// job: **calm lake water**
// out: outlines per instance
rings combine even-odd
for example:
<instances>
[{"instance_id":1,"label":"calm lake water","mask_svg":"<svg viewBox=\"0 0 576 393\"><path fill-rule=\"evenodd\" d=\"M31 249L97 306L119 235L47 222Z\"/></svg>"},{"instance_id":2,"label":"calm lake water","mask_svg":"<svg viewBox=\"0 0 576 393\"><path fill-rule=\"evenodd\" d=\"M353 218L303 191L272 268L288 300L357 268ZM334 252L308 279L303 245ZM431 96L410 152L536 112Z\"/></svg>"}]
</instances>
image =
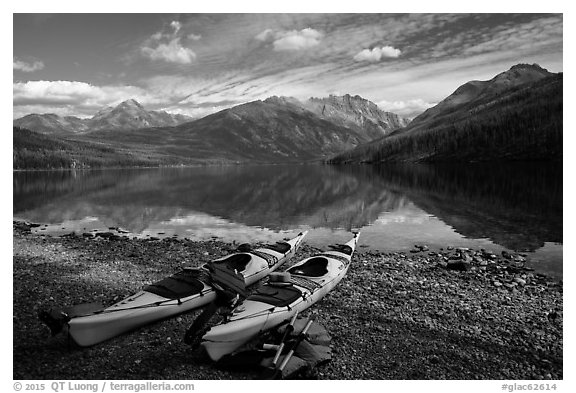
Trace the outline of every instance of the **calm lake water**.
<instances>
[{"instance_id":1,"label":"calm lake water","mask_svg":"<svg viewBox=\"0 0 576 393\"><path fill-rule=\"evenodd\" d=\"M360 245L364 249L387 251L408 251L416 244L426 244L432 249L449 246L483 248L498 252L505 249L527 252L531 266L538 271L562 276L562 165L526 164L479 165L449 166L436 165L350 166L295 165L291 166L234 166L222 167L13 172L13 216L17 218L48 225L37 229L40 233L60 234L118 227L140 237L177 235L195 240L218 239L237 242L276 241L304 229L311 230L305 242L318 247L349 240L351 229L362 229Z\"/></svg>"}]
</instances>

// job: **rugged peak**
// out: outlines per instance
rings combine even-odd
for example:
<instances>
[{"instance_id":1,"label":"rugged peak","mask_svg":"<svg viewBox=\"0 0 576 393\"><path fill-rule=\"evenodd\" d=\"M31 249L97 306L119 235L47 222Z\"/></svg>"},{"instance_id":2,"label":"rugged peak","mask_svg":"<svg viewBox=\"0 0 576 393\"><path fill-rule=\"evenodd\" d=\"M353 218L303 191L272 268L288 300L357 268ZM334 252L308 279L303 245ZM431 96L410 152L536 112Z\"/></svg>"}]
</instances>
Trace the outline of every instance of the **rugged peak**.
<instances>
[{"instance_id":1,"label":"rugged peak","mask_svg":"<svg viewBox=\"0 0 576 393\"><path fill-rule=\"evenodd\" d=\"M358 95L355 95L353 96L349 94L345 94L343 97L347 100L353 101L368 102L369 102L368 100Z\"/></svg>"},{"instance_id":2,"label":"rugged peak","mask_svg":"<svg viewBox=\"0 0 576 393\"><path fill-rule=\"evenodd\" d=\"M315 113L322 118L350 127L359 127L369 133L371 138L375 138L380 137L395 129L405 126L409 121L400 118L395 114L383 111L374 103L358 95L354 95L346 94L342 96L333 95L323 98L319 98L313 97L304 103L305 108Z\"/></svg>"},{"instance_id":3,"label":"rugged peak","mask_svg":"<svg viewBox=\"0 0 576 393\"><path fill-rule=\"evenodd\" d=\"M533 64L520 63L520 64L515 65L510 68L510 71L517 70L531 70L543 72L548 73L548 70L535 63Z\"/></svg>"},{"instance_id":4,"label":"rugged peak","mask_svg":"<svg viewBox=\"0 0 576 393\"><path fill-rule=\"evenodd\" d=\"M300 101L293 97L285 96L272 96L267 98L263 101L266 103L274 104L287 105L285 104L301 105Z\"/></svg>"},{"instance_id":5,"label":"rugged peak","mask_svg":"<svg viewBox=\"0 0 576 393\"><path fill-rule=\"evenodd\" d=\"M42 117L52 119L59 119L60 117L60 116L54 113L48 113L44 114L30 114L25 117Z\"/></svg>"},{"instance_id":6,"label":"rugged peak","mask_svg":"<svg viewBox=\"0 0 576 393\"><path fill-rule=\"evenodd\" d=\"M332 95L332 94L324 98L319 98L313 97L308 100L308 105L321 105L336 108L340 111L351 112L359 112L368 111L373 112L380 111L376 104L357 95L353 96L346 94L342 96Z\"/></svg>"},{"instance_id":7,"label":"rugged peak","mask_svg":"<svg viewBox=\"0 0 576 393\"><path fill-rule=\"evenodd\" d=\"M349 94L345 94L341 96L331 94L326 98L318 98L314 97L310 99L313 100L324 100L333 102L344 103L360 102L361 103L371 103L370 101L358 95L353 96Z\"/></svg>"},{"instance_id":8,"label":"rugged peak","mask_svg":"<svg viewBox=\"0 0 576 393\"><path fill-rule=\"evenodd\" d=\"M510 88L537 81L553 74L536 64L518 64L513 66L508 70L500 73L488 81L470 81L457 88L453 93L434 107L430 108L413 120L414 125L443 113L446 114L450 110L456 110L460 105L467 104L490 97L496 97L503 92Z\"/></svg>"},{"instance_id":9,"label":"rugged peak","mask_svg":"<svg viewBox=\"0 0 576 393\"><path fill-rule=\"evenodd\" d=\"M144 108L139 102L134 99L131 99L124 101L117 105L117 108L136 108L140 110L144 110Z\"/></svg>"},{"instance_id":10,"label":"rugged peak","mask_svg":"<svg viewBox=\"0 0 576 393\"><path fill-rule=\"evenodd\" d=\"M530 64L518 64L513 66L508 70L497 75L489 82L495 83L518 84L534 81L552 75L553 74L536 64L528 65Z\"/></svg>"},{"instance_id":11,"label":"rugged peak","mask_svg":"<svg viewBox=\"0 0 576 393\"><path fill-rule=\"evenodd\" d=\"M135 114L136 113L142 113L146 111L142 105L137 101L133 99L129 99L122 102L115 106L108 106L98 111L92 118L95 121L104 118L117 114L126 112Z\"/></svg>"},{"instance_id":12,"label":"rugged peak","mask_svg":"<svg viewBox=\"0 0 576 393\"><path fill-rule=\"evenodd\" d=\"M114 110L114 107L110 106L106 106L108 107L105 107L96 112L92 118L95 119L104 116L108 114L113 110Z\"/></svg>"},{"instance_id":13,"label":"rugged peak","mask_svg":"<svg viewBox=\"0 0 576 393\"><path fill-rule=\"evenodd\" d=\"M376 104L358 95L345 94L344 96L330 95L325 98L319 98L313 97L308 100L308 104L316 105L320 104L333 107L348 112L366 112L382 114L386 112L380 110Z\"/></svg>"}]
</instances>

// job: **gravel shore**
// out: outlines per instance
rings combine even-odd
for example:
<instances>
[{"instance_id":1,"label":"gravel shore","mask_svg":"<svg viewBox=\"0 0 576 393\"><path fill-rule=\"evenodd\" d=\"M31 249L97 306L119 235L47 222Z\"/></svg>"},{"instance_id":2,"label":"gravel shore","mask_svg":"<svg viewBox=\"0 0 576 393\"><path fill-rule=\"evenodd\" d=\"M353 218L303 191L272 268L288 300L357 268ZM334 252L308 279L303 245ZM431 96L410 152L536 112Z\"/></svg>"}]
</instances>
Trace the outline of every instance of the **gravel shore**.
<instances>
[{"instance_id":1,"label":"gravel shore","mask_svg":"<svg viewBox=\"0 0 576 393\"><path fill-rule=\"evenodd\" d=\"M523 255L509 254L495 255L486 250L451 249L429 250L422 245L408 253L381 253L359 250L354 256L349 273L334 291L309 311L332 335L333 360L315 370L308 378L329 379L512 379L516 380L563 379L563 282L523 268ZM51 337L48 329L37 318L38 311L52 307L94 302L109 305L137 291L144 285L173 273L183 266L195 266L234 251L237 245L218 241L198 242L183 238L149 239L132 239L116 233L50 237L31 233L29 224L14 221L13 240L13 337L13 379L135 379L139 380L254 379L261 375L253 370L231 372L216 368L200 350L193 350L183 342L184 333L200 311L196 311L150 325L89 348L78 348L62 335ZM305 244L289 264L320 251Z\"/></svg>"}]
</instances>

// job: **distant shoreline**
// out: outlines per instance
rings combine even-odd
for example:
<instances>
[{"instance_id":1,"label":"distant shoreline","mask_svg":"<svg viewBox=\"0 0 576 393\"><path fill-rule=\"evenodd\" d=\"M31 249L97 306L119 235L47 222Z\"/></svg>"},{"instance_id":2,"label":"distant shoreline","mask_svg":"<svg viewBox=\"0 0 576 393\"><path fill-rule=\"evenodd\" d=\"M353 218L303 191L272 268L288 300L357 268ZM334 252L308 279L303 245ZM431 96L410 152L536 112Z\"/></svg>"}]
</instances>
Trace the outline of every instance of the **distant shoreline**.
<instances>
[{"instance_id":1,"label":"distant shoreline","mask_svg":"<svg viewBox=\"0 0 576 393\"><path fill-rule=\"evenodd\" d=\"M157 166L124 166L102 167L72 168L37 168L23 169L13 168L13 172L31 172L54 171L79 171L102 170L139 169L185 168L218 167L257 166L289 166L312 165L325 165L337 167L356 166L362 166L367 165L371 166L386 165L428 165L432 166L461 165L468 165L472 166L477 165L504 164L535 164L539 163L550 164L563 164L563 157L553 159L521 160L503 160L462 162L458 161L422 162L402 161L364 162L339 162L321 161L299 162L280 162L258 163L252 162L224 163L218 164L214 163L196 164L163 165Z\"/></svg>"},{"instance_id":2,"label":"distant shoreline","mask_svg":"<svg viewBox=\"0 0 576 393\"><path fill-rule=\"evenodd\" d=\"M231 163L215 164L211 163L203 164L193 164L150 166L136 166L104 167L82 168L42 168L20 169L13 169L13 172L49 171L79 171L102 170L138 169L151 169L174 168L190 168L213 167L224 167L247 166L269 166L292 165L296 166L301 165L321 165L326 163L320 162L287 163L253 163L247 162L245 163Z\"/></svg>"}]
</instances>

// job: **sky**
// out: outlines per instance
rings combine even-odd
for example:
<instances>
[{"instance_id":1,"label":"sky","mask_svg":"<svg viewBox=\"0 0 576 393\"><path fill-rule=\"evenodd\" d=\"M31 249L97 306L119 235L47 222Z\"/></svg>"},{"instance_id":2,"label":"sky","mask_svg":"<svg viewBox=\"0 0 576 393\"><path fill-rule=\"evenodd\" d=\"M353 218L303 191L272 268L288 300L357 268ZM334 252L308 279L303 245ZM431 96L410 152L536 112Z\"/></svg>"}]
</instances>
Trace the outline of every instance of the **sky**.
<instances>
[{"instance_id":1,"label":"sky","mask_svg":"<svg viewBox=\"0 0 576 393\"><path fill-rule=\"evenodd\" d=\"M411 118L442 100L464 83L473 80L487 80L519 63L536 63L552 72L563 72L563 14L378 14L374 13L320 14L52 14L14 13L13 18L13 118L32 113L49 113L90 117L102 108L133 98L149 110L162 110L199 117L236 105L273 96L291 96L300 99L348 94L360 96L374 102L382 109Z\"/></svg>"}]
</instances>

